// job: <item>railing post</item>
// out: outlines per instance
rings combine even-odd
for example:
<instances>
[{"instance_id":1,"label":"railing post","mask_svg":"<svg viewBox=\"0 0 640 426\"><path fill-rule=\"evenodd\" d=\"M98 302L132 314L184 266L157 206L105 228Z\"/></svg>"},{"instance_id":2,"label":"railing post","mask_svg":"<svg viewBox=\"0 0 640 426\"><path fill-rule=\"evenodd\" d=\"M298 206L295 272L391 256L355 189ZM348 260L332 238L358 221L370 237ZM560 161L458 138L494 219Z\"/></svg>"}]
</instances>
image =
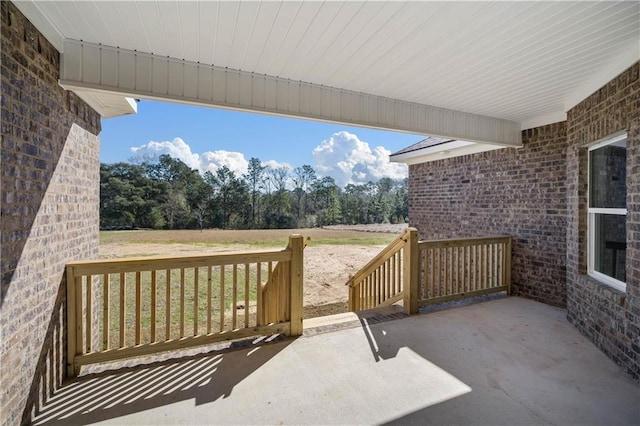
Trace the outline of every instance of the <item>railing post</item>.
<instances>
[{"instance_id":1,"label":"railing post","mask_svg":"<svg viewBox=\"0 0 640 426\"><path fill-rule=\"evenodd\" d=\"M356 310L356 302L355 297L356 299L355 287L351 281L353 276L349 274L348 288L349 286L349 311L351 312L355 312Z\"/></svg>"},{"instance_id":2,"label":"railing post","mask_svg":"<svg viewBox=\"0 0 640 426\"><path fill-rule=\"evenodd\" d=\"M72 378L77 376L77 373L75 365L76 347L76 281L74 276L72 267L67 266L66 271L66 311L67 333L67 377Z\"/></svg>"},{"instance_id":3,"label":"railing post","mask_svg":"<svg viewBox=\"0 0 640 426\"><path fill-rule=\"evenodd\" d=\"M403 303L405 313L410 315L418 313L418 290L419 268L418 230L414 228L408 228L406 233L407 237L407 241L403 248L403 280L404 294Z\"/></svg>"},{"instance_id":4,"label":"railing post","mask_svg":"<svg viewBox=\"0 0 640 426\"><path fill-rule=\"evenodd\" d=\"M300 336L303 332L303 258L304 243L303 237L298 234L290 235L289 242L289 246L291 250L290 285L290 336Z\"/></svg>"}]
</instances>

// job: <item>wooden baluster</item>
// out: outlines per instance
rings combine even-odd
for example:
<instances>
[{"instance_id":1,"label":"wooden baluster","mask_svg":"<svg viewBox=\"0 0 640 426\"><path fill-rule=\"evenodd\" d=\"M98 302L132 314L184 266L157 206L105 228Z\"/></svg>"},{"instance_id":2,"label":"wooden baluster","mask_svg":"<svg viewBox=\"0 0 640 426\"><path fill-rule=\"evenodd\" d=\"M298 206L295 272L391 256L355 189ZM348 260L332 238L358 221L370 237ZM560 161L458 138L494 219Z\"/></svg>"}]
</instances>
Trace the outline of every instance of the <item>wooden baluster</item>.
<instances>
[{"instance_id":1,"label":"wooden baluster","mask_svg":"<svg viewBox=\"0 0 640 426\"><path fill-rule=\"evenodd\" d=\"M452 264L453 263L454 286L454 292L455 294L459 294L459 246L457 246L453 248L452 256L453 256Z\"/></svg>"},{"instance_id":2,"label":"wooden baluster","mask_svg":"<svg viewBox=\"0 0 640 426\"><path fill-rule=\"evenodd\" d=\"M481 249L482 247L482 280L483 278L482 288L484 289L488 288L488 255L487 248L488 248L486 244L482 244Z\"/></svg>"},{"instance_id":3,"label":"wooden baluster","mask_svg":"<svg viewBox=\"0 0 640 426\"><path fill-rule=\"evenodd\" d=\"M220 265L220 283L219 306L220 311L219 315L219 330L221 333L224 329L225 311L225 265Z\"/></svg>"},{"instance_id":4,"label":"wooden baluster","mask_svg":"<svg viewBox=\"0 0 640 426\"><path fill-rule=\"evenodd\" d=\"M398 292L399 292L403 291L404 287L403 286L402 276L403 272L402 256L402 252L401 251L397 253L397 257L396 274L397 278Z\"/></svg>"},{"instance_id":5,"label":"wooden baluster","mask_svg":"<svg viewBox=\"0 0 640 426\"><path fill-rule=\"evenodd\" d=\"M256 296L257 304L256 308L257 312L256 320L258 326L264 325L263 313L262 286L261 271L262 273L262 263L259 262L255 264L257 268L256 271L256 283L257 287Z\"/></svg>"},{"instance_id":6,"label":"wooden baluster","mask_svg":"<svg viewBox=\"0 0 640 426\"><path fill-rule=\"evenodd\" d=\"M491 275L489 278L489 282L491 285L491 287L497 287L496 278L496 244L491 244L490 248L491 260L490 259L489 263L491 266Z\"/></svg>"},{"instance_id":7,"label":"wooden baluster","mask_svg":"<svg viewBox=\"0 0 640 426\"><path fill-rule=\"evenodd\" d=\"M198 335L198 321L199 311L198 307L199 291L199 268L195 266L194 271L194 304L193 311L194 309L193 316L193 335L196 336Z\"/></svg>"},{"instance_id":8,"label":"wooden baluster","mask_svg":"<svg viewBox=\"0 0 640 426\"><path fill-rule=\"evenodd\" d=\"M185 269L181 267L180 272L180 338L183 338L185 335Z\"/></svg>"},{"instance_id":9,"label":"wooden baluster","mask_svg":"<svg viewBox=\"0 0 640 426\"><path fill-rule=\"evenodd\" d=\"M267 314L266 323L270 323L275 322L275 315L277 311L277 283L274 279L273 268L273 262L269 261L268 264L267 295L268 295L266 316Z\"/></svg>"},{"instance_id":10,"label":"wooden baluster","mask_svg":"<svg viewBox=\"0 0 640 426\"><path fill-rule=\"evenodd\" d=\"M212 330L212 266L208 266L207 269L207 334L211 334Z\"/></svg>"},{"instance_id":11,"label":"wooden baluster","mask_svg":"<svg viewBox=\"0 0 640 426\"><path fill-rule=\"evenodd\" d=\"M442 250L438 245L434 249L436 252L436 265L435 269L436 281L436 289L437 297L441 297L442 295L442 257Z\"/></svg>"},{"instance_id":12,"label":"wooden baluster","mask_svg":"<svg viewBox=\"0 0 640 426\"><path fill-rule=\"evenodd\" d=\"M475 247L471 245L469 245L469 254L470 270L469 291L471 291L475 290L475 283L476 275L477 275L475 270L476 266L475 253Z\"/></svg>"},{"instance_id":13,"label":"wooden baluster","mask_svg":"<svg viewBox=\"0 0 640 426\"><path fill-rule=\"evenodd\" d=\"M244 327L247 328L249 327L249 314L250 308L249 310L250 297L249 299L250 293L250 265L245 263L245 302L244 307L245 305L244 312Z\"/></svg>"},{"instance_id":14,"label":"wooden baluster","mask_svg":"<svg viewBox=\"0 0 640 426\"><path fill-rule=\"evenodd\" d=\"M378 267L375 272L376 282L375 306L378 306L381 302L382 293L381 272L382 272L380 267Z\"/></svg>"},{"instance_id":15,"label":"wooden baluster","mask_svg":"<svg viewBox=\"0 0 640 426\"><path fill-rule=\"evenodd\" d=\"M166 269L166 275L165 279L166 283L165 292L165 341L171 339L171 325L172 321L171 320L171 269Z\"/></svg>"},{"instance_id":16,"label":"wooden baluster","mask_svg":"<svg viewBox=\"0 0 640 426\"><path fill-rule=\"evenodd\" d=\"M237 264L233 264L233 286L232 307L231 305L232 313L232 329L236 330L237 326L237 302L238 294L237 290L238 278L237 269Z\"/></svg>"},{"instance_id":17,"label":"wooden baluster","mask_svg":"<svg viewBox=\"0 0 640 426\"><path fill-rule=\"evenodd\" d=\"M481 289L486 289L487 283L487 274L488 276L487 269L488 262L487 255L487 248L486 244L481 244L480 247L482 259L481 264L481 274L482 280L481 285Z\"/></svg>"},{"instance_id":18,"label":"wooden baluster","mask_svg":"<svg viewBox=\"0 0 640 426\"><path fill-rule=\"evenodd\" d=\"M443 250L443 264L444 286L444 296L447 296L451 294L450 292L449 283L450 279L449 270L449 248L447 247L443 247L442 252Z\"/></svg>"},{"instance_id":19,"label":"wooden baluster","mask_svg":"<svg viewBox=\"0 0 640 426\"><path fill-rule=\"evenodd\" d=\"M388 259L385 262L385 270L386 292L386 299L392 298L393 294L391 284L391 261L392 260Z\"/></svg>"},{"instance_id":20,"label":"wooden baluster","mask_svg":"<svg viewBox=\"0 0 640 426\"><path fill-rule=\"evenodd\" d=\"M369 308L370 303L369 302L369 292L370 294L369 285L370 278L368 275L364 280L364 286L365 284L364 291L364 308L365 310Z\"/></svg>"},{"instance_id":21,"label":"wooden baluster","mask_svg":"<svg viewBox=\"0 0 640 426\"><path fill-rule=\"evenodd\" d=\"M125 319L126 317L126 277L125 273L120 273L120 307L119 311L120 316L119 321L119 330L120 334L119 339L119 347L121 348L125 347L126 341L125 335L126 329Z\"/></svg>"},{"instance_id":22,"label":"wooden baluster","mask_svg":"<svg viewBox=\"0 0 640 426\"><path fill-rule=\"evenodd\" d=\"M280 296L281 294L279 305L279 322L285 322L291 320L290 316L291 312L291 307L290 303L292 294L291 283L292 276L291 271L292 266L291 261L282 262L282 273L279 281L280 285ZM294 309L295 313L297 314L297 310ZM300 313L301 317L302 313Z\"/></svg>"},{"instance_id":23,"label":"wooden baluster","mask_svg":"<svg viewBox=\"0 0 640 426\"><path fill-rule=\"evenodd\" d=\"M505 260L504 264L505 274L505 285L508 286L507 294L512 294L511 281L511 260L512 262L511 253L511 247L512 241L510 236L505 244Z\"/></svg>"},{"instance_id":24,"label":"wooden baluster","mask_svg":"<svg viewBox=\"0 0 640 426\"><path fill-rule=\"evenodd\" d=\"M393 253L390 258L389 267L390 292L394 296L397 294L396 283L395 268L396 264L396 260L395 258L397 253Z\"/></svg>"},{"instance_id":25,"label":"wooden baluster","mask_svg":"<svg viewBox=\"0 0 640 426\"><path fill-rule=\"evenodd\" d=\"M103 274L103 317L102 350L109 350L110 331L109 327L110 311L110 274Z\"/></svg>"},{"instance_id":26,"label":"wooden baluster","mask_svg":"<svg viewBox=\"0 0 640 426\"><path fill-rule=\"evenodd\" d=\"M136 297L135 304L136 308L135 315L135 344L138 345L141 343L141 333L142 329L141 312L142 312L141 305L142 307L141 298L142 298L141 291L141 272L137 271L136 274Z\"/></svg>"},{"instance_id":27,"label":"wooden baluster","mask_svg":"<svg viewBox=\"0 0 640 426\"><path fill-rule=\"evenodd\" d=\"M376 284L375 275L375 271L370 277L370 284L369 291L370 289L369 300L369 309L375 307L375 299L376 293L375 288Z\"/></svg>"},{"instance_id":28,"label":"wooden baluster","mask_svg":"<svg viewBox=\"0 0 640 426\"><path fill-rule=\"evenodd\" d=\"M85 333L86 331L85 342L86 352L88 353L93 351L92 336L92 318L93 298L92 294L93 280L93 276L89 274L86 278L86 300Z\"/></svg>"},{"instance_id":29,"label":"wooden baluster","mask_svg":"<svg viewBox=\"0 0 640 426\"><path fill-rule=\"evenodd\" d=\"M156 326L157 292L157 271L152 269L151 274L151 295L150 318L150 338L152 343L156 341Z\"/></svg>"}]
</instances>

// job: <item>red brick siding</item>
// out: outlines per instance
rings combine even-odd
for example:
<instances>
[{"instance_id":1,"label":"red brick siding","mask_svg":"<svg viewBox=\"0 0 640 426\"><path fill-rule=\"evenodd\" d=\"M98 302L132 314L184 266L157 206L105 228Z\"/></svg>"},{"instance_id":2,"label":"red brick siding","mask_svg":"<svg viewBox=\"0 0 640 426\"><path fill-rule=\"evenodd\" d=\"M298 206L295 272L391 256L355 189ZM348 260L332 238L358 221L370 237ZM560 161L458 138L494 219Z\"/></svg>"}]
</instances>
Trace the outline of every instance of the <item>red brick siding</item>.
<instances>
[{"instance_id":1,"label":"red brick siding","mask_svg":"<svg viewBox=\"0 0 640 426\"><path fill-rule=\"evenodd\" d=\"M0 310L0 424L16 424L29 421L32 410L60 384L64 374L64 355L65 331L61 324L64 317L64 287L62 283L65 263L72 259L97 257L99 190L99 145L100 117L79 99L59 86L59 53L18 10L12 3L2 1L1 6L1 123L0 208L1 217L0 250L1 263Z\"/></svg>"},{"instance_id":2,"label":"red brick siding","mask_svg":"<svg viewBox=\"0 0 640 426\"><path fill-rule=\"evenodd\" d=\"M419 228L421 239L430 239L503 234L514 236L512 281L515 294L559 306L566 305L565 279L566 223L566 135L564 122L522 132L523 148L506 148L488 152L409 166L409 207L410 225Z\"/></svg>"}]
</instances>

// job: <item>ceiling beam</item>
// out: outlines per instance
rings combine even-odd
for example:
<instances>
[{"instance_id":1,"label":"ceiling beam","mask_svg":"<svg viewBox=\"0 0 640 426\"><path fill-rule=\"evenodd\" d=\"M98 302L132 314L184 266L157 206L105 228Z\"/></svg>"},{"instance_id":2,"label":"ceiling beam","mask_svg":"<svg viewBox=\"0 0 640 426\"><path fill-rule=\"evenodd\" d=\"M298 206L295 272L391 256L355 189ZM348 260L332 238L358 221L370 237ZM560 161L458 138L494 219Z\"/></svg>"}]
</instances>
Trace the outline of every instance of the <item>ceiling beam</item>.
<instances>
[{"instance_id":1,"label":"ceiling beam","mask_svg":"<svg viewBox=\"0 0 640 426\"><path fill-rule=\"evenodd\" d=\"M326 86L235 70L97 44L66 39L63 48L60 84L68 90L84 91L88 89L119 93L126 96L141 97L257 112L384 129L506 146L521 146L521 128L518 122L445 109Z\"/></svg>"}]
</instances>

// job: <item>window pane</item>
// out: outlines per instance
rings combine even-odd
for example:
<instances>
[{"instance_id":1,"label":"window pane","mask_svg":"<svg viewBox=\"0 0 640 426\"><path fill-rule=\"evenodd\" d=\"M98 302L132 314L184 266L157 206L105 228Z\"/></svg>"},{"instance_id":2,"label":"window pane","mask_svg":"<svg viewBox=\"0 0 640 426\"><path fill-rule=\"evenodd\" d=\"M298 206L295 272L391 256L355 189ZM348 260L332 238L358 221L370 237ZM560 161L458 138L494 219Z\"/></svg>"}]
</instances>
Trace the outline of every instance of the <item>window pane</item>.
<instances>
[{"instance_id":1,"label":"window pane","mask_svg":"<svg viewBox=\"0 0 640 426\"><path fill-rule=\"evenodd\" d=\"M605 208L626 208L626 150L627 144L626 139L621 141L590 151L590 186L589 202L590 207Z\"/></svg>"},{"instance_id":2,"label":"window pane","mask_svg":"<svg viewBox=\"0 0 640 426\"><path fill-rule=\"evenodd\" d=\"M626 260L626 216L622 215L594 214L595 247L594 266L594 270L614 278L622 282L626 282L625 266Z\"/></svg>"}]
</instances>

